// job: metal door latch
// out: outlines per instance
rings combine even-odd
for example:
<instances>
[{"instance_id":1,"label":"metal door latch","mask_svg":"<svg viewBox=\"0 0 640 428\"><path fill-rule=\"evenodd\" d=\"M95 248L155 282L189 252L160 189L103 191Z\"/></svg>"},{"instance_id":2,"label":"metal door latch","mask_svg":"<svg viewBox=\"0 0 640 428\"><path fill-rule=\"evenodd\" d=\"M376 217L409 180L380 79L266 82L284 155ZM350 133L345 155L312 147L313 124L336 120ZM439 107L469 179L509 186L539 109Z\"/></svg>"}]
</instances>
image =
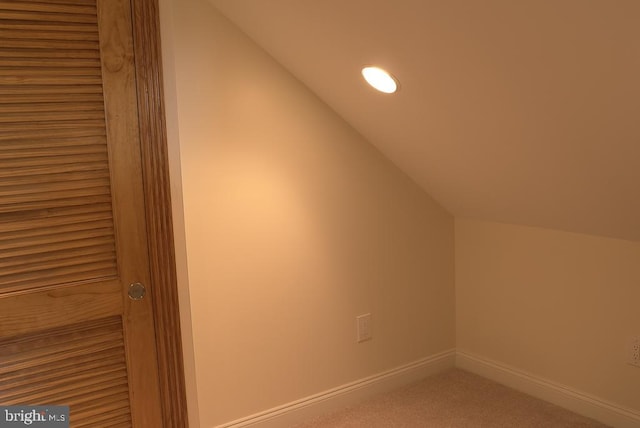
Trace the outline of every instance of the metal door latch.
<instances>
[{"instance_id":1,"label":"metal door latch","mask_svg":"<svg viewBox=\"0 0 640 428\"><path fill-rule=\"evenodd\" d=\"M141 283L138 282L130 284L128 294L130 299L133 300L140 300L145 296L146 292L145 286Z\"/></svg>"}]
</instances>

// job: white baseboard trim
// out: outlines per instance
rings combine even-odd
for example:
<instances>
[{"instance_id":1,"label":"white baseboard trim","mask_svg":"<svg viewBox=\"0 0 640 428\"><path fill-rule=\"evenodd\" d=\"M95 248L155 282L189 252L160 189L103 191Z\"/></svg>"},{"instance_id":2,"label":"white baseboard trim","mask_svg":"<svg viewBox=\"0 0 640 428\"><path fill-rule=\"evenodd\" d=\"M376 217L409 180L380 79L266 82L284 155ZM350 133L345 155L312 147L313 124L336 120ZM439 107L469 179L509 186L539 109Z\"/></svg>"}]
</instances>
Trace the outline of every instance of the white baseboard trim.
<instances>
[{"instance_id":1,"label":"white baseboard trim","mask_svg":"<svg viewBox=\"0 0 640 428\"><path fill-rule=\"evenodd\" d=\"M498 362L487 359L458 349L456 353L456 367L463 369L499 383L591 418L616 428L640 428L640 413L617 405L579 391L567 386L550 381Z\"/></svg>"},{"instance_id":2,"label":"white baseboard trim","mask_svg":"<svg viewBox=\"0 0 640 428\"><path fill-rule=\"evenodd\" d=\"M341 409L374 395L386 392L454 367L456 355L455 349L451 349L411 363L365 378L280 406L217 426L214 428L237 428L244 427L277 428L288 427L323 414Z\"/></svg>"}]
</instances>

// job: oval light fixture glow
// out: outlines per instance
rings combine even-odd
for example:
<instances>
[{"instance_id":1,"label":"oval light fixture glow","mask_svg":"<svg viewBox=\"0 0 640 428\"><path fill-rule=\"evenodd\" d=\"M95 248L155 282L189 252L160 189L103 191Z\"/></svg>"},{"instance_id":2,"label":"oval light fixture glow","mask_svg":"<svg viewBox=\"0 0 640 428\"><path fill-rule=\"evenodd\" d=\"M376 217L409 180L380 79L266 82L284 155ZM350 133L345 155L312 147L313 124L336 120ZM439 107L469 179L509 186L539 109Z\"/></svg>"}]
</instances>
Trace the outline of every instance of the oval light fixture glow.
<instances>
[{"instance_id":1,"label":"oval light fixture glow","mask_svg":"<svg viewBox=\"0 0 640 428\"><path fill-rule=\"evenodd\" d=\"M366 67L362 69L362 74L365 80L373 87L377 90L384 93L392 93L396 92L398 88L398 84L396 80L386 71L378 67Z\"/></svg>"}]
</instances>

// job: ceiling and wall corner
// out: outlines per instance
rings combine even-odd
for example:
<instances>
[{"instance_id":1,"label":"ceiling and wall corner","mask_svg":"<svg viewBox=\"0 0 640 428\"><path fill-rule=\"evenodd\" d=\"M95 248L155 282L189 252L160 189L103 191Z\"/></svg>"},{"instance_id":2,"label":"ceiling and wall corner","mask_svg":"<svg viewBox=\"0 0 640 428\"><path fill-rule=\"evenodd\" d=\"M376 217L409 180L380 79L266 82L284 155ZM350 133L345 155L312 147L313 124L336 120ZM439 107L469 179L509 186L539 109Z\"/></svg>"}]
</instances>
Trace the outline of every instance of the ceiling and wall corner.
<instances>
[{"instance_id":1,"label":"ceiling and wall corner","mask_svg":"<svg viewBox=\"0 0 640 428\"><path fill-rule=\"evenodd\" d=\"M593 393L637 407L637 397L626 392L638 383L619 367L618 337L634 333L638 314L629 303L638 300L638 243L495 223L500 221L560 229L638 241L638 127L633 121L638 112L638 52L633 3L529 2L533 3L450 1L443 2L283 1L161 0L166 95L183 340L191 425L209 427L270 408L455 346L553 377ZM401 90L395 95L378 94L361 80L360 68L370 64L386 67L400 80ZM351 334L355 314L373 312L375 339L359 347ZM218 13L217 6L293 73L293 77ZM507 360L508 345L519 346L517 328L527 329L527 344ZM546 367L534 366L523 350L544 354ZM422 186L417 186L368 144L372 143ZM592 343L608 345L584 358L579 355ZM307 85L348 123L339 118L297 80ZM537 323L539 312L532 302L546 303L543 322ZM487 317L477 324L473 316L491 311L502 316ZM443 210L423 190L441 202L457 219ZM547 334L554 322L561 326L556 334ZM607 322L587 330L600 318ZM575 300L574 288L585 293Z\"/></svg>"},{"instance_id":2,"label":"ceiling and wall corner","mask_svg":"<svg viewBox=\"0 0 640 428\"><path fill-rule=\"evenodd\" d=\"M527 225L640 241L640 61L640 2L633 0L584 2L577 0L512 2L504 0L478 2L470 0L442 1L405 0L397 2L362 0L299 1L295 0L210 0L219 9L457 217ZM369 63L385 67L399 79L403 90L391 96L376 93L361 80L360 69Z\"/></svg>"}]
</instances>

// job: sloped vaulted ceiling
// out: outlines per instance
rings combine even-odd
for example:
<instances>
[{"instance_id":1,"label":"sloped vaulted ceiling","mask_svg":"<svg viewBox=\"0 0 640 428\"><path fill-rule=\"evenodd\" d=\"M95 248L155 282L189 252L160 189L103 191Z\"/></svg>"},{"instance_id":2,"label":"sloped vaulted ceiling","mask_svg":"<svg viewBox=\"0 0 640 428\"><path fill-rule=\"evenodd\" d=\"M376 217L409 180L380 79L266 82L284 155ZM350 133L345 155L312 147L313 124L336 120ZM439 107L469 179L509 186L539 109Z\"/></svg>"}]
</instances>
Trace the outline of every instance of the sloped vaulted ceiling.
<instances>
[{"instance_id":1,"label":"sloped vaulted ceiling","mask_svg":"<svg viewBox=\"0 0 640 428\"><path fill-rule=\"evenodd\" d=\"M640 241L640 1L634 0L392 0L212 0L213 4L456 216L530 225ZM360 68L370 64L383 66L400 79L401 89L395 96L376 93L361 80Z\"/></svg>"}]
</instances>

